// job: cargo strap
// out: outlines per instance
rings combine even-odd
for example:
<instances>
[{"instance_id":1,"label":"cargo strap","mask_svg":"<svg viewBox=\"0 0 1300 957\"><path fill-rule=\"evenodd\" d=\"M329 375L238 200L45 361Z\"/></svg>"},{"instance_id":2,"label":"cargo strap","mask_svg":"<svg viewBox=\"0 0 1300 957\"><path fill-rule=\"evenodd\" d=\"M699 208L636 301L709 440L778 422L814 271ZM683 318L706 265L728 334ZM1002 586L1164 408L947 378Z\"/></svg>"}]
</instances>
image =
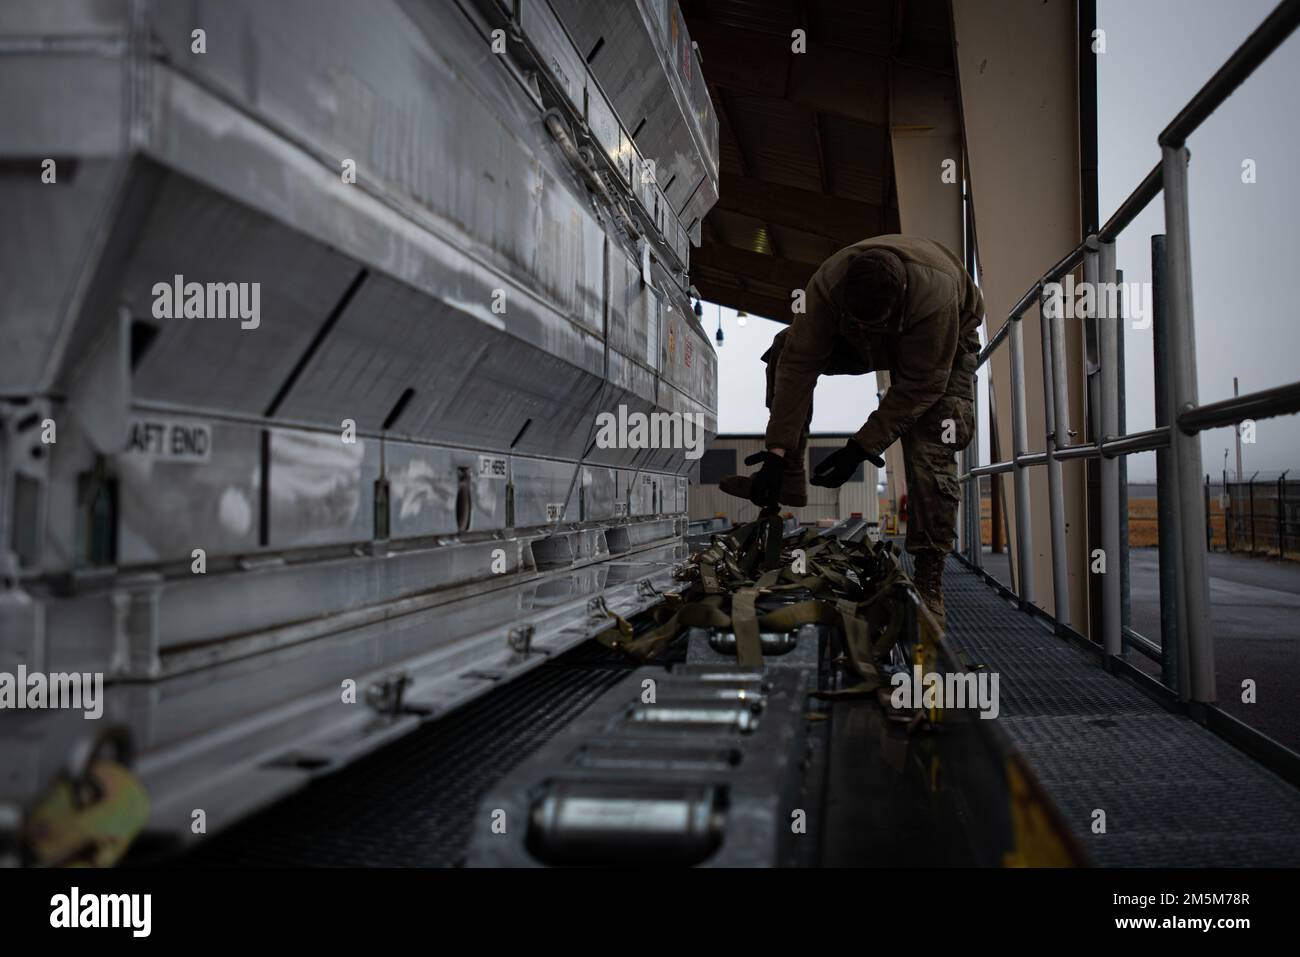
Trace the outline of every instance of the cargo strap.
<instances>
[{"instance_id":1,"label":"cargo strap","mask_svg":"<svg viewBox=\"0 0 1300 957\"><path fill-rule=\"evenodd\" d=\"M758 592L753 586L740 589L732 598L731 626L736 638L736 654L738 664L751 667L762 667L762 657L759 626L754 605Z\"/></svg>"},{"instance_id":2,"label":"cargo strap","mask_svg":"<svg viewBox=\"0 0 1300 957\"><path fill-rule=\"evenodd\" d=\"M640 628L614 614L615 623L596 636L602 643L647 661L656 657L687 627L729 629L735 634L737 662L754 667L762 664L761 632L790 632L810 623L837 627L843 638L846 659L862 682L840 694L867 694L883 684L874 659L885 654L902 637L905 620L905 581L890 543L848 542L820 537L813 528L783 542L781 517L772 513L714 538L697 557L698 580L681 595L671 595L653 611L649 628L643 621ZM810 597L764 613L756 605L765 595L804 593ZM796 548L804 561L795 563Z\"/></svg>"}]
</instances>

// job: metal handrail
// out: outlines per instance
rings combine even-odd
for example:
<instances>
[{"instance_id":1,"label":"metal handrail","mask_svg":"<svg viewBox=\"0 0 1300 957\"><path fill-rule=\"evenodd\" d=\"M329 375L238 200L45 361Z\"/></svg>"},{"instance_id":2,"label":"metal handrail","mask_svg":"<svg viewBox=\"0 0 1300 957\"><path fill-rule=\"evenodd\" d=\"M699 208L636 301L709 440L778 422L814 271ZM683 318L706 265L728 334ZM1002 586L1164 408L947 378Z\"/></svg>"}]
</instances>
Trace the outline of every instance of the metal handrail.
<instances>
[{"instance_id":1,"label":"metal handrail","mask_svg":"<svg viewBox=\"0 0 1300 957\"><path fill-rule=\"evenodd\" d=\"M1076 444L1055 451L1055 457L1059 460L1089 459L1100 458L1100 448L1094 444Z\"/></svg>"},{"instance_id":2,"label":"metal handrail","mask_svg":"<svg viewBox=\"0 0 1300 957\"><path fill-rule=\"evenodd\" d=\"M1157 164L1130 195L1123 201L1112 216L1097 233L1100 242L1107 243L1113 242L1118 236L1159 194L1163 187L1163 171L1162 164Z\"/></svg>"},{"instance_id":3,"label":"metal handrail","mask_svg":"<svg viewBox=\"0 0 1300 957\"><path fill-rule=\"evenodd\" d=\"M1161 147L1181 148L1187 139L1290 35L1300 24L1300 0L1284 0L1273 11L1193 97L1157 138Z\"/></svg>"},{"instance_id":4,"label":"metal handrail","mask_svg":"<svg viewBox=\"0 0 1300 957\"><path fill-rule=\"evenodd\" d=\"M1059 625L1069 626L1069 592L1065 561L1064 488L1061 461L1100 459L1102 546L1118 571L1121 542L1120 511L1127 508L1127 492L1119 487L1119 458L1151 450L1164 455L1157 499L1171 501L1176 522L1160 524L1160 534L1178 554L1176 579L1168 579L1176 594L1177 624L1172 648L1161 640L1166 679L1176 683L1182 699L1212 702L1215 696L1213 641L1208 622L1208 574L1202 540L1206 512L1201 490L1200 431L1254 419L1300 412L1300 382L1200 406L1198 400L1192 311L1186 140L1300 25L1300 0L1283 0L1156 138L1162 157L1095 235L1088 236L1031 285L977 355L982 366L1004 342L1010 344L1012 459L971 468L959 476L965 487L967 515L965 542L972 566L979 566L978 510L979 478L1014 472L1019 596L1022 604L1034 603L1028 469L1041 465L1048 467L1055 616ZM1026 451L1027 420L1021 319L1030 307L1044 296L1047 287L1083 263L1085 283L1114 283L1117 277L1114 241L1163 191L1166 229L1160 269L1152 273L1158 288L1156 365L1164 363L1167 395L1158 397L1157 409L1179 410L1176 429L1158 419L1156 428L1132 433L1120 433L1119 316L1108 316L1108 297L1097 296L1091 318L1097 325L1098 408L1091 409L1099 441L1070 445L1063 318L1040 309L1042 331L1043 395L1048 446L1042 451ZM1123 622L1121 581L1117 573L1102 579L1102 639L1107 654L1122 655L1124 647L1141 645ZM1154 646L1143 638L1142 652L1150 654Z\"/></svg>"},{"instance_id":5,"label":"metal handrail","mask_svg":"<svg viewBox=\"0 0 1300 957\"><path fill-rule=\"evenodd\" d=\"M1150 430L1127 434L1101 443L1102 454L1109 458L1168 448L1170 441L1170 431L1168 426L1159 426Z\"/></svg>"},{"instance_id":6,"label":"metal handrail","mask_svg":"<svg viewBox=\"0 0 1300 957\"><path fill-rule=\"evenodd\" d=\"M1169 427L1164 426L1129 434L1100 443L1076 444L1055 451L1054 456L1059 460L1111 458L1167 448L1169 444ZM1022 467L1046 464L1047 452L1034 452L1017 456L1015 461L1002 461L972 468L959 476L960 481L1013 471L1018 463ZM1300 391L1296 399L1300 402Z\"/></svg>"},{"instance_id":7,"label":"metal handrail","mask_svg":"<svg viewBox=\"0 0 1300 957\"><path fill-rule=\"evenodd\" d=\"M1179 428L1190 434L1219 427L1235 425L1246 420L1255 420L1300 412L1300 382L1258 391L1189 409L1178 417Z\"/></svg>"},{"instance_id":8,"label":"metal handrail","mask_svg":"<svg viewBox=\"0 0 1300 957\"><path fill-rule=\"evenodd\" d=\"M973 468L959 477L961 481L965 481L972 477L978 477L989 475L999 474L1012 471L1015 463L1008 461Z\"/></svg>"}]
</instances>

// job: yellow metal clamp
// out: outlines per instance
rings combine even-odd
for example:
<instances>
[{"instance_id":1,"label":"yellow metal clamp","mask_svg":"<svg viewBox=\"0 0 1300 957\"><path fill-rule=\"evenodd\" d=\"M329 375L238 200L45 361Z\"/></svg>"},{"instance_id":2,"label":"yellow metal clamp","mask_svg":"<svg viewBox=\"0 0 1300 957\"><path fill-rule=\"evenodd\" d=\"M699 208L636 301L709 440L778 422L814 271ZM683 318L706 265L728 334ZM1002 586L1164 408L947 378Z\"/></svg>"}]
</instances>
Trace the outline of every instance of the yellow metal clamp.
<instances>
[{"instance_id":1,"label":"yellow metal clamp","mask_svg":"<svg viewBox=\"0 0 1300 957\"><path fill-rule=\"evenodd\" d=\"M119 861L146 824L151 809L143 784L126 766L130 759L130 750L123 730L112 730L94 742L85 758L60 775L46 794L28 814L23 827L23 845L33 864L44 867L75 866L110 867ZM117 761L104 755L107 744L117 746Z\"/></svg>"}]
</instances>

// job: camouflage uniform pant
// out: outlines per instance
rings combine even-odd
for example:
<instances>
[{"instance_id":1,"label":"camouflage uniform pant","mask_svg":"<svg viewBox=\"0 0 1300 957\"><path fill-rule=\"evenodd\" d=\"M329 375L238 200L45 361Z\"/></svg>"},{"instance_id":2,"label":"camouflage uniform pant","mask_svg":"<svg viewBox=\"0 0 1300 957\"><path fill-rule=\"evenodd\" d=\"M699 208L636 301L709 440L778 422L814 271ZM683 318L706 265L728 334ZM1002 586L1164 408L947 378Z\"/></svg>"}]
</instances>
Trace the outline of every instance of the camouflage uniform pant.
<instances>
[{"instance_id":1,"label":"camouflage uniform pant","mask_svg":"<svg viewBox=\"0 0 1300 957\"><path fill-rule=\"evenodd\" d=\"M945 395L917 420L913 428L902 436L909 511L905 548L912 554L928 553L945 555L952 550L955 537L960 489L957 473L957 453L969 444L975 428L973 401L963 396Z\"/></svg>"},{"instance_id":2,"label":"camouflage uniform pant","mask_svg":"<svg viewBox=\"0 0 1300 957\"><path fill-rule=\"evenodd\" d=\"M951 551L955 540L960 488L957 472L957 453L968 445L974 433L975 423L974 403L969 396L973 380L973 363L968 362L966 375L952 379L949 384L967 393L945 395L919 418L912 428L902 436L909 514L905 548L911 554L931 553L944 556ZM812 408L796 448L787 452L788 461L786 480L806 483L805 461ZM775 371L784 337L779 334L771 349L762 357L767 366L767 405L770 410L775 390Z\"/></svg>"}]
</instances>

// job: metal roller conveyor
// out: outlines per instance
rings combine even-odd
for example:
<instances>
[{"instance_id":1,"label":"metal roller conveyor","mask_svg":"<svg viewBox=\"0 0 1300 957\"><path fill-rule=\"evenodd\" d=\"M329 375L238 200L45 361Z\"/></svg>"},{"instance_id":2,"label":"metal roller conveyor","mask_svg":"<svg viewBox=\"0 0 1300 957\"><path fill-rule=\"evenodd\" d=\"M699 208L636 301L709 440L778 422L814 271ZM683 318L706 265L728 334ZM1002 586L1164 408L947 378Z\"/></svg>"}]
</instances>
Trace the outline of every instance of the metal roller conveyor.
<instances>
[{"instance_id":1,"label":"metal roller conveyor","mask_svg":"<svg viewBox=\"0 0 1300 957\"><path fill-rule=\"evenodd\" d=\"M658 747L642 743L633 745L623 744L598 745L582 749L574 760L582 766L594 768L647 769L674 771L724 770L737 764L742 754L734 748L680 748Z\"/></svg>"},{"instance_id":2,"label":"metal roller conveyor","mask_svg":"<svg viewBox=\"0 0 1300 957\"><path fill-rule=\"evenodd\" d=\"M653 727L664 726L671 728L706 726L712 725L742 733L748 733L754 730L759 720L755 707L743 707L735 708L711 706L702 703L693 707L685 704L669 705L648 705L632 709L628 716L629 722L642 724Z\"/></svg>"},{"instance_id":3,"label":"metal roller conveyor","mask_svg":"<svg viewBox=\"0 0 1300 957\"><path fill-rule=\"evenodd\" d=\"M792 633L774 633L762 632L759 637L761 650L764 656L778 656L793 650L797 644L797 637ZM735 657L736 641L734 633L726 632L719 632L709 635L709 646L718 654L729 657Z\"/></svg>"},{"instance_id":4,"label":"metal roller conveyor","mask_svg":"<svg viewBox=\"0 0 1300 957\"><path fill-rule=\"evenodd\" d=\"M471 842L468 861L472 866L536 866L627 861L725 866L773 865L788 851L790 809L796 805L807 751L805 699L813 677L806 670L785 668L765 675L732 666L679 664L668 669L640 668L607 692L573 724L491 788L480 802L478 819L506 821L505 832L477 834ZM719 694L731 700L756 694L755 706L719 705ZM663 703L652 705L639 703L648 682ZM508 823L523 818L529 822L525 838Z\"/></svg>"},{"instance_id":5,"label":"metal roller conveyor","mask_svg":"<svg viewBox=\"0 0 1300 957\"><path fill-rule=\"evenodd\" d=\"M709 856L719 845L726 817L724 796L718 788L707 785L660 785L649 788L629 783L564 782L553 785L533 807L527 844L535 857L543 863L567 865L624 863L688 865L698 863Z\"/></svg>"}]
</instances>

